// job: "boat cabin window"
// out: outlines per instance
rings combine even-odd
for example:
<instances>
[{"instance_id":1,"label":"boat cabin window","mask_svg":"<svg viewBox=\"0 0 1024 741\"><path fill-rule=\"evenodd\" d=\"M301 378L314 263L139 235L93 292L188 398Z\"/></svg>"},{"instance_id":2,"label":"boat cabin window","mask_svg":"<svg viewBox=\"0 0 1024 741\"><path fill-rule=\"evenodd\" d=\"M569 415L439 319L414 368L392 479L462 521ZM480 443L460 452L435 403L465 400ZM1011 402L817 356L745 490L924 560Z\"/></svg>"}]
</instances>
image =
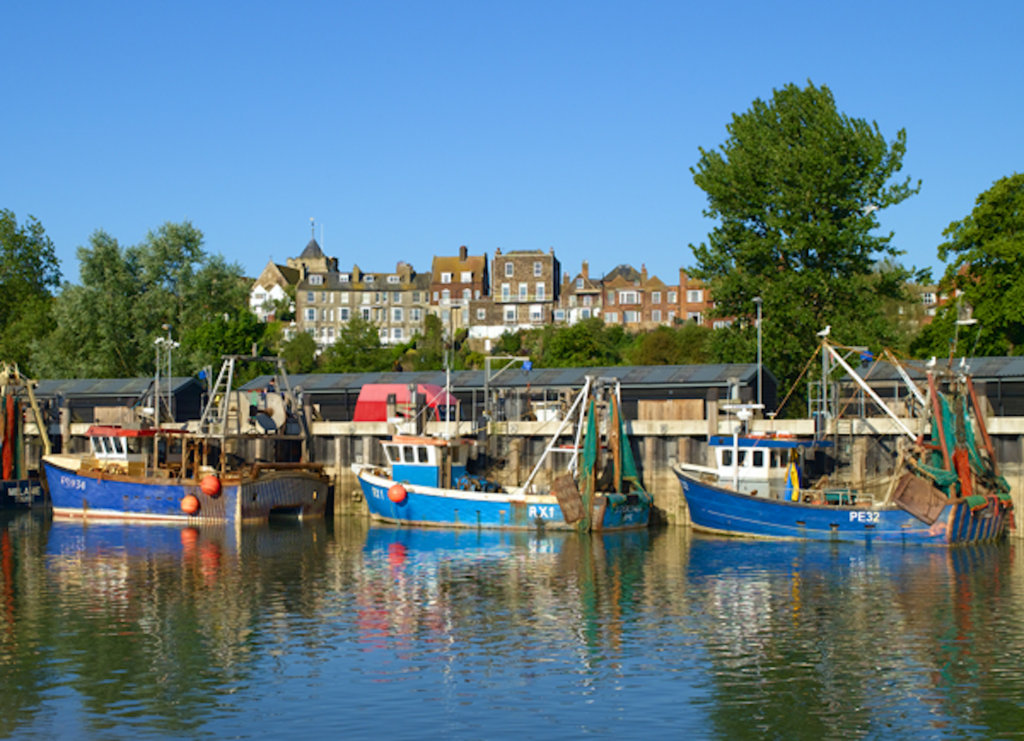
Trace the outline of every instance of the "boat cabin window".
<instances>
[{"instance_id":1,"label":"boat cabin window","mask_svg":"<svg viewBox=\"0 0 1024 741\"><path fill-rule=\"evenodd\" d=\"M108 440L112 448L112 452L121 456L124 452L124 450L121 439L117 437L109 437Z\"/></svg>"},{"instance_id":2,"label":"boat cabin window","mask_svg":"<svg viewBox=\"0 0 1024 741\"><path fill-rule=\"evenodd\" d=\"M398 449L394 446L385 446L385 450L390 462L395 463L400 462L400 458Z\"/></svg>"},{"instance_id":3,"label":"boat cabin window","mask_svg":"<svg viewBox=\"0 0 1024 741\"><path fill-rule=\"evenodd\" d=\"M415 462L413 446L407 445L403 447L403 458L405 463L411 463Z\"/></svg>"},{"instance_id":4,"label":"boat cabin window","mask_svg":"<svg viewBox=\"0 0 1024 741\"><path fill-rule=\"evenodd\" d=\"M427 463L428 459L428 454L426 446L419 446L417 447L419 462L422 463Z\"/></svg>"},{"instance_id":5,"label":"boat cabin window","mask_svg":"<svg viewBox=\"0 0 1024 741\"><path fill-rule=\"evenodd\" d=\"M759 468L764 467L764 451L760 450L752 450L753 462L753 466Z\"/></svg>"},{"instance_id":6,"label":"boat cabin window","mask_svg":"<svg viewBox=\"0 0 1024 741\"><path fill-rule=\"evenodd\" d=\"M722 465L727 466L733 466L733 451L730 449L724 449L722 452ZM744 450L737 451L738 465L742 467L745 463L746 457L746 451Z\"/></svg>"},{"instance_id":7,"label":"boat cabin window","mask_svg":"<svg viewBox=\"0 0 1024 741\"><path fill-rule=\"evenodd\" d=\"M779 468L785 466L782 456L779 451L773 450L771 454L771 467L775 468Z\"/></svg>"}]
</instances>

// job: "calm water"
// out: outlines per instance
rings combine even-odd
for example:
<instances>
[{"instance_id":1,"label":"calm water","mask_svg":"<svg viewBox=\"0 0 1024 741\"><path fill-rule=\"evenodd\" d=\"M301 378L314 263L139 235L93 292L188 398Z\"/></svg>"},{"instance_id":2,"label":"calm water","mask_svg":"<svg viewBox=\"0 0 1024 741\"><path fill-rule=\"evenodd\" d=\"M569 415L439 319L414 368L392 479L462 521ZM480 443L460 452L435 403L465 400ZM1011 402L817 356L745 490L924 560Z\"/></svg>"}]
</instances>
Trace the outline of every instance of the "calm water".
<instances>
[{"instance_id":1,"label":"calm water","mask_svg":"<svg viewBox=\"0 0 1024 741\"><path fill-rule=\"evenodd\" d=\"M13 738L222 738L323 736L385 739L643 737L748 738L1007 738L1024 736L1024 577L1015 544L955 551L843 545L757 543L702 538L682 529L591 538L389 529L351 520L226 530L55 523L28 514L0 520L2 571L0 602L1 734Z\"/></svg>"}]
</instances>

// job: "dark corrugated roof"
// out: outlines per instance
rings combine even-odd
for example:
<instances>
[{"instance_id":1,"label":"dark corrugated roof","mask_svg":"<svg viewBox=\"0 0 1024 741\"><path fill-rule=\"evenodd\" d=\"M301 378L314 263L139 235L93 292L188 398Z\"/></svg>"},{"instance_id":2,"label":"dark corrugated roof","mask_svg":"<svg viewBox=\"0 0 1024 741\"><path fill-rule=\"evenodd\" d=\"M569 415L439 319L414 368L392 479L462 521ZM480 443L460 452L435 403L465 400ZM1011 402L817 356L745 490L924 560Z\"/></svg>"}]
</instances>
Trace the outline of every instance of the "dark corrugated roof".
<instances>
[{"instance_id":1,"label":"dark corrugated roof","mask_svg":"<svg viewBox=\"0 0 1024 741\"><path fill-rule=\"evenodd\" d=\"M1024 356L1000 356L990 357L966 358L966 365L975 381L999 380L1003 381L1016 380L1024 380ZM879 361L871 366L854 366L858 373L869 381L899 381L900 377L895 367L887 361ZM920 360L904 361L903 366L908 375L915 380L925 380L927 361ZM944 371L950 368L949 358L936 360L936 371ZM962 358L954 358L952 365L954 371L961 367Z\"/></svg>"},{"instance_id":2,"label":"dark corrugated roof","mask_svg":"<svg viewBox=\"0 0 1024 741\"><path fill-rule=\"evenodd\" d=\"M556 368L525 371L520 368L505 370L489 384L494 387L524 387L528 385L534 388L581 387L586 376L618 378L624 386L680 386L725 387L733 377L746 384L756 383L757 364L715 364L715 365L625 366L586 368ZM307 374L290 376L292 387L300 387L307 393L328 393L352 390L356 391L367 383L409 383L445 385L444 371L418 372ZM484 388L484 371L458 371L451 374L452 389ZM244 386L246 390L262 388L267 384L270 376L260 376ZM766 377L772 375L765 369Z\"/></svg>"},{"instance_id":3,"label":"dark corrugated roof","mask_svg":"<svg viewBox=\"0 0 1024 741\"><path fill-rule=\"evenodd\" d=\"M35 394L43 399L59 395L67 397L82 396L117 397L130 397L140 395L148 389L153 382L153 377L143 377L139 378L115 379L56 379L39 381ZM172 391L176 393L193 384L198 384L197 378L189 377L175 377L170 379ZM167 379L161 379L161 385L166 388Z\"/></svg>"}]
</instances>

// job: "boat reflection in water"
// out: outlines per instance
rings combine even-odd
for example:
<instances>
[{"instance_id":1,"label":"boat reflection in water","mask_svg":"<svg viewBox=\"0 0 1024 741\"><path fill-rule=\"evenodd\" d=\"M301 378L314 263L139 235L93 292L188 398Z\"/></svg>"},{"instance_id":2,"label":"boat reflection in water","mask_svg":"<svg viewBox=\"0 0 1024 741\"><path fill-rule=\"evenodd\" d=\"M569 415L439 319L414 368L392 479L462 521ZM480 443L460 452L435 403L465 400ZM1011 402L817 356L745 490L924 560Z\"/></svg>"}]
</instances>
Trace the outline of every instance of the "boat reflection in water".
<instances>
[{"instance_id":1,"label":"boat reflection in water","mask_svg":"<svg viewBox=\"0 0 1024 741\"><path fill-rule=\"evenodd\" d=\"M391 639L407 640L425 634L456 644L463 638L473 645L485 634L496 655L550 642L553 653L564 649L565 638L582 637L591 648L606 648L620 644L623 614L642 591L643 567L653 534L647 530L594 534L484 530L465 530L372 526L365 542L365 580L360 588L358 611L362 638L380 649Z\"/></svg>"},{"instance_id":2,"label":"boat reflection in water","mask_svg":"<svg viewBox=\"0 0 1024 741\"><path fill-rule=\"evenodd\" d=\"M1024 697L1024 594L1013 543L951 549L699 538L683 529L596 534L382 528L357 518L232 528L56 521L26 515L0 528L3 585L0 591L0 732L13 737L217 737L374 736L383 726L393 739L445 734L445 738L635 736L639 724L670 737L720 738L1011 737L1019 735Z\"/></svg>"},{"instance_id":3,"label":"boat reflection in water","mask_svg":"<svg viewBox=\"0 0 1024 741\"><path fill-rule=\"evenodd\" d=\"M888 546L866 547L850 543L772 542L696 536L689 547L687 595L703 644L717 696L711 714L715 737L748 737L753 721L777 737L820 737L858 736L867 729L918 728L927 735L967 725L1006 729L1020 721L1019 710L996 702L979 709L977 691L1008 662L1004 650L985 637L1019 629L1019 619L1007 609L995 609L1005 598L1013 550L1004 544L982 544L954 549ZM1004 689L1018 703L1023 690L1019 668Z\"/></svg>"}]
</instances>

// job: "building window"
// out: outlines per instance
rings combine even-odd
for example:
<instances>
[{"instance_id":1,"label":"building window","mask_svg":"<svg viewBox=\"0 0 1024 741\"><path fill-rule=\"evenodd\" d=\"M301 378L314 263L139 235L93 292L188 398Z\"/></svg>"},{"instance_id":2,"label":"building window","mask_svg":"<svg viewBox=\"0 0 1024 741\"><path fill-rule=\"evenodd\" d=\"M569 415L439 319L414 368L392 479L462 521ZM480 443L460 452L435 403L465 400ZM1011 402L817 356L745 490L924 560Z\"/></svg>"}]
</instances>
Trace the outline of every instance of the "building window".
<instances>
[{"instance_id":1,"label":"building window","mask_svg":"<svg viewBox=\"0 0 1024 741\"><path fill-rule=\"evenodd\" d=\"M421 309L417 308L412 308L410 311L410 321L415 322L420 322L422 314Z\"/></svg>"},{"instance_id":2,"label":"building window","mask_svg":"<svg viewBox=\"0 0 1024 741\"><path fill-rule=\"evenodd\" d=\"M540 301L545 300L545 284L542 282L537 282L535 288L535 294L536 300Z\"/></svg>"},{"instance_id":3,"label":"building window","mask_svg":"<svg viewBox=\"0 0 1024 741\"><path fill-rule=\"evenodd\" d=\"M619 293L619 304L637 304L639 303L637 291L623 291Z\"/></svg>"},{"instance_id":4,"label":"building window","mask_svg":"<svg viewBox=\"0 0 1024 741\"><path fill-rule=\"evenodd\" d=\"M314 303L315 301L315 292L311 291L307 291L307 303Z\"/></svg>"},{"instance_id":5,"label":"building window","mask_svg":"<svg viewBox=\"0 0 1024 741\"><path fill-rule=\"evenodd\" d=\"M662 314L660 310L653 310L651 314L651 321L660 323L662 319Z\"/></svg>"},{"instance_id":6,"label":"building window","mask_svg":"<svg viewBox=\"0 0 1024 741\"><path fill-rule=\"evenodd\" d=\"M584 287L584 281L582 277L580 277L576 279L576 289L581 291Z\"/></svg>"},{"instance_id":7,"label":"building window","mask_svg":"<svg viewBox=\"0 0 1024 741\"><path fill-rule=\"evenodd\" d=\"M450 284L452 281L452 273L448 272L442 272L441 275L441 284Z\"/></svg>"},{"instance_id":8,"label":"building window","mask_svg":"<svg viewBox=\"0 0 1024 741\"><path fill-rule=\"evenodd\" d=\"M403 309L399 308L392 308L392 322L403 322Z\"/></svg>"},{"instance_id":9,"label":"building window","mask_svg":"<svg viewBox=\"0 0 1024 741\"><path fill-rule=\"evenodd\" d=\"M687 303L699 303L703 301L703 290L687 290Z\"/></svg>"},{"instance_id":10,"label":"building window","mask_svg":"<svg viewBox=\"0 0 1024 741\"><path fill-rule=\"evenodd\" d=\"M476 319L482 321L486 319L486 308L478 308L476 311Z\"/></svg>"},{"instance_id":11,"label":"building window","mask_svg":"<svg viewBox=\"0 0 1024 741\"><path fill-rule=\"evenodd\" d=\"M516 306L509 306L505 307L504 316L505 323L515 323L516 319Z\"/></svg>"},{"instance_id":12,"label":"building window","mask_svg":"<svg viewBox=\"0 0 1024 741\"><path fill-rule=\"evenodd\" d=\"M518 289L518 294L519 300L523 301L527 300L528 296L528 283L520 283Z\"/></svg>"},{"instance_id":13,"label":"building window","mask_svg":"<svg viewBox=\"0 0 1024 741\"><path fill-rule=\"evenodd\" d=\"M700 312L687 312L687 321L693 321L697 323L701 323L702 317Z\"/></svg>"},{"instance_id":14,"label":"building window","mask_svg":"<svg viewBox=\"0 0 1024 741\"><path fill-rule=\"evenodd\" d=\"M403 293L399 291L393 291L392 294L392 303L402 303Z\"/></svg>"},{"instance_id":15,"label":"building window","mask_svg":"<svg viewBox=\"0 0 1024 741\"><path fill-rule=\"evenodd\" d=\"M509 301L511 296L510 289L510 284L504 282L501 286L501 296L503 301Z\"/></svg>"},{"instance_id":16,"label":"building window","mask_svg":"<svg viewBox=\"0 0 1024 741\"><path fill-rule=\"evenodd\" d=\"M323 276L318 274L314 275L308 275L310 285L323 285Z\"/></svg>"},{"instance_id":17,"label":"building window","mask_svg":"<svg viewBox=\"0 0 1024 741\"><path fill-rule=\"evenodd\" d=\"M618 316L617 312L609 312L604 315L606 323L611 324L618 324Z\"/></svg>"},{"instance_id":18,"label":"building window","mask_svg":"<svg viewBox=\"0 0 1024 741\"><path fill-rule=\"evenodd\" d=\"M346 273L341 273L337 276L340 283L348 283L350 280L350 274Z\"/></svg>"},{"instance_id":19,"label":"building window","mask_svg":"<svg viewBox=\"0 0 1024 741\"><path fill-rule=\"evenodd\" d=\"M468 283L472 282L472 271L461 271L460 281L464 283Z\"/></svg>"},{"instance_id":20,"label":"building window","mask_svg":"<svg viewBox=\"0 0 1024 741\"><path fill-rule=\"evenodd\" d=\"M342 322L348 322L350 318L350 310L347 308L341 308L339 312L339 317Z\"/></svg>"},{"instance_id":21,"label":"building window","mask_svg":"<svg viewBox=\"0 0 1024 741\"><path fill-rule=\"evenodd\" d=\"M360 311L361 311L361 315L362 319L366 321L370 321L371 317L371 309L367 307L363 307Z\"/></svg>"},{"instance_id":22,"label":"building window","mask_svg":"<svg viewBox=\"0 0 1024 741\"><path fill-rule=\"evenodd\" d=\"M369 283L374 283L375 279L375 276L371 274L366 274L368 275L364 275L364 282Z\"/></svg>"},{"instance_id":23,"label":"building window","mask_svg":"<svg viewBox=\"0 0 1024 741\"><path fill-rule=\"evenodd\" d=\"M512 277L514 273L514 266L512 262L506 262L504 268L504 273L506 277Z\"/></svg>"},{"instance_id":24,"label":"building window","mask_svg":"<svg viewBox=\"0 0 1024 741\"><path fill-rule=\"evenodd\" d=\"M610 306L615 304L615 295L614 291L607 291L607 302Z\"/></svg>"},{"instance_id":25,"label":"building window","mask_svg":"<svg viewBox=\"0 0 1024 741\"><path fill-rule=\"evenodd\" d=\"M530 310L530 318L531 322L536 323L540 323L543 319L543 311L541 305L531 305Z\"/></svg>"},{"instance_id":26,"label":"building window","mask_svg":"<svg viewBox=\"0 0 1024 741\"><path fill-rule=\"evenodd\" d=\"M387 278L387 282L390 284L399 284L401 281L401 277L398 275L389 275Z\"/></svg>"},{"instance_id":27,"label":"building window","mask_svg":"<svg viewBox=\"0 0 1024 741\"><path fill-rule=\"evenodd\" d=\"M629 324L637 323L640 321L640 317L639 312L633 311L623 311L623 319L624 323Z\"/></svg>"},{"instance_id":28,"label":"building window","mask_svg":"<svg viewBox=\"0 0 1024 741\"><path fill-rule=\"evenodd\" d=\"M542 275L542 263L538 261L533 262L533 273L536 278Z\"/></svg>"},{"instance_id":29,"label":"building window","mask_svg":"<svg viewBox=\"0 0 1024 741\"><path fill-rule=\"evenodd\" d=\"M590 318L591 314L590 309L585 308L580 310L580 314L579 314L581 319L586 319Z\"/></svg>"},{"instance_id":30,"label":"building window","mask_svg":"<svg viewBox=\"0 0 1024 741\"><path fill-rule=\"evenodd\" d=\"M677 291L669 291L667 295L667 302L674 305L677 301Z\"/></svg>"},{"instance_id":31,"label":"building window","mask_svg":"<svg viewBox=\"0 0 1024 741\"><path fill-rule=\"evenodd\" d=\"M675 317L676 315L674 311L669 311L667 315L667 320L669 324L674 323Z\"/></svg>"},{"instance_id":32,"label":"building window","mask_svg":"<svg viewBox=\"0 0 1024 741\"><path fill-rule=\"evenodd\" d=\"M651 304L661 304L661 291L654 291L651 295Z\"/></svg>"},{"instance_id":33,"label":"building window","mask_svg":"<svg viewBox=\"0 0 1024 741\"><path fill-rule=\"evenodd\" d=\"M306 311L306 320L313 323L316 319L316 310L313 308L307 308Z\"/></svg>"},{"instance_id":34,"label":"building window","mask_svg":"<svg viewBox=\"0 0 1024 741\"><path fill-rule=\"evenodd\" d=\"M397 327L392 329L392 336L394 340L401 340L403 336L403 331L401 327Z\"/></svg>"},{"instance_id":35,"label":"building window","mask_svg":"<svg viewBox=\"0 0 1024 741\"><path fill-rule=\"evenodd\" d=\"M468 288L464 288L462 292L462 296L463 300L468 302L472 297L472 290Z\"/></svg>"},{"instance_id":36,"label":"building window","mask_svg":"<svg viewBox=\"0 0 1024 741\"><path fill-rule=\"evenodd\" d=\"M443 289L441 292L441 301L442 305L446 305L450 303L450 289Z\"/></svg>"},{"instance_id":37,"label":"building window","mask_svg":"<svg viewBox=\"0 0 1024 741\"><path fill-rule=\"evenodd\" d=\"M588 307L592 305L592 301L593 297L589 295L585 295L582 299L582 305Z\"/></svg>"},{"instance_id":38,"label":"building window","mask_svg":"<svg viewBox=\"0 0 1024 741\"><path fill-rule=\"evenodd\" d=\"M562 309L556 309L554 313L554 317L556 322L564 322L565 318L565 311Z\"/></svg>"},{"instance_id":39,"label":"building window","mask_svg":"<svg viewBox=\"0 0 1024 741\"><path fill-rule=\"evenodd\" d=\"M340 294L340 303L344 304L348 304L350 300L350 295L347 291Z\"/></svg>"}]
</instances>

